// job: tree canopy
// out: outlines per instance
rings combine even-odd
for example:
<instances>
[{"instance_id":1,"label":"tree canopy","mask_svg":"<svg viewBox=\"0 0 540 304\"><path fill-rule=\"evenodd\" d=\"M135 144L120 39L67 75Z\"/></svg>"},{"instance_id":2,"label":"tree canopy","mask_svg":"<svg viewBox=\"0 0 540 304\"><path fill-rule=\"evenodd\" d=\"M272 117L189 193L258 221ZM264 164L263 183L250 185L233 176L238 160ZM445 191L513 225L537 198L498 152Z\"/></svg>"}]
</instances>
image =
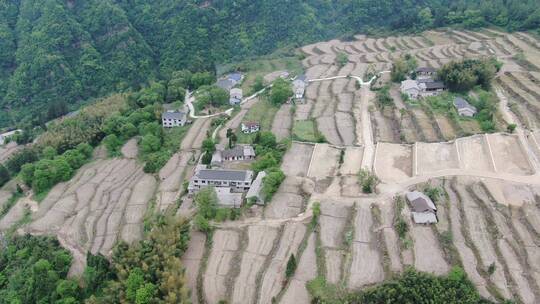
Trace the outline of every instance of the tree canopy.
<instances>
[{"instance_id":1,"label":"tree canopy","mask_svg":"<svg viewBox=\"0 0 540 304\"><path fill-rule=\"evenodd\" d=\"M451 1L437 0L404 2L395 0L382 1L366 0L327 1L314 0L302 1L266 0L212 1L202 6L199 0L175 1L171 0L143 1L108 0L68 1L53 0L39 1L5 0L0 5L0 127L23 122L36 123L61 115L76 108L86 100L114 92L135 89L146 83L173 76L178 80L165 85L165 97L167 101L181 100L183 88L194 88L212 83L215 79L214 70L216 64L271 52L283 46L297 46L338 36L349 36L356 32L418 31L440 26L455 25L473 28L491 24L513 30L537 30L540 25L540 10L535 0L484 1Z\"/></svg>"}]
</instances>

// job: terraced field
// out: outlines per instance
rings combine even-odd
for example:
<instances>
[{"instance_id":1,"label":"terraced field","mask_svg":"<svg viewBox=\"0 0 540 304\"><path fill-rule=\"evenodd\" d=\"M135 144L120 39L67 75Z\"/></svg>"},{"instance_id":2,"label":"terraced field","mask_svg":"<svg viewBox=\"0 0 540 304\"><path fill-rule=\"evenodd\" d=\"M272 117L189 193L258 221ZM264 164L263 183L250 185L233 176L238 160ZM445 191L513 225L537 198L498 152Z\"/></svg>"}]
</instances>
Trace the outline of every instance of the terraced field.
<instances>
[{"instance_id":1,"label":"terraced field","mask_svg":"<svg viewBox=\"0 0 540 304\"><path fill-rule=\"evenodd\" d=\"M496 82L504 88L514 104L511 109L519 117L523 125L533 130L538 129L540 111L536 109L540 105L538 92L540 80L528 71L540 65L537 60L539 42L533 37L525 33L503 33L492 30L485 30L480 32L448 30L426 32L419 36L409 37L393 37L374 39L360 35L356 36L357 40L345 42L334 40L305 46L300 49L307 57L303 62L309 79L316 79L352 75L363 77L369 66L373 66L377 71L388 70L393 60L406 53L415 56L419 66L428 66L437 68L450 61L465 58L479 58L493 55L505 64ZM372 109L370 117L375 141L398 143L411 143L416 141L437 142L480 132L479 126L469 121L461 121L458 126L443 115L434 115L428 112L422 107L416 107L403 102L400 97L396 85L392 89L392 94L395 104L395 109L382 109L376 106L374 99L362 100L352 78L342 78L321 82L311 82L307 89L307 103L298 106L295 121L315 119L319 130L329 143L336 145L349 145L361 142L361 135L351 131L361 124L361 118L354 114L354 109L366 101ZM341 67L333 60L340 52L348 55L348 63ZM524 54L530 69L518 66L524 63L514 59L519 52Z\"/></svg>"},{"instance_id":2,"label":"terraced field","mask_svg":"<svg viewBox=\"0 0 540 304\"><path fill-rule=\"evenodd\" d=\"M408 266L436 274L446 274L452 266L462 266L483 297L491 299L513 298L524 303L540 303L540 178L538 169L540 164L540 94L540 73L525 68L527 62L514 60L513 56L522 51L533 67L539 62L531 56L537 51L535 38L524 33L509 34L493 31L440 30L427 32L417 36L374 38L358 35L354 41L333 40L301 47L306 59L302 60L308 80L347 75L363 77L367 70L388 70L393 60L406 53L413 55L420 65L438 67L452 59L496 56L505 63L494 85L500 99L501 119L519 124L514 134L501 133L468 135L480 132L478 124L471 120L455 123L440 113L433 113L424 105L405 102L394 85L390 91L396 107L382 109L376 105L374 93L365 86L361 89L356 79L349 77L309 82L305 103L274 108L265 120L265 129L274 132L278 139L288 139L296 123L310 121L328 143L292 142L281 163L286 178L265 207L255 207L238 220L216 223L214 233L207 235L193 229L188 249L183 258L193 303L310 303L311 299L305 284L317 276L324 276L327 281L347 290L358 290L389 279ZM24 196L0 221L0 230L5 230L31 212L30 221L22 230L37 234L54 234L75 256L71 274L81 273L87 251L109 255L117 240L132 242L141 238L144 218L150 211L156 212L178 207L178 215L191 216L195 210L191 198L183 194L183 185L191 176L203 142L211 131L211 118L195 119L175 154L156 175L145 174L137 159L137 145L133 139L122 148L123 157L111 159L98 158L81 168L72 180L54 187L41 203ZM431 226L413 225L409 206L400 207L395 199L411 189L423 189L425 182L440 186L445 193L437 202L439 223ZM224 144L227 128L237 129L242 121L257 112L258 98L242 105L241 109L216 132L217 140ZM375 194L363 194L357 178L361 168L374 172L381 181ZM285 278L286 264L293 254L299 266L289 280ZM401 238L393 225L400 217L410 228ZM316 225L312 225L313 205L319 202L321 212ZM347 53L349 61L341 67L335 63L338 53ZM9 199L0 198L0 206Z\"/></svg>"}]
</instances>

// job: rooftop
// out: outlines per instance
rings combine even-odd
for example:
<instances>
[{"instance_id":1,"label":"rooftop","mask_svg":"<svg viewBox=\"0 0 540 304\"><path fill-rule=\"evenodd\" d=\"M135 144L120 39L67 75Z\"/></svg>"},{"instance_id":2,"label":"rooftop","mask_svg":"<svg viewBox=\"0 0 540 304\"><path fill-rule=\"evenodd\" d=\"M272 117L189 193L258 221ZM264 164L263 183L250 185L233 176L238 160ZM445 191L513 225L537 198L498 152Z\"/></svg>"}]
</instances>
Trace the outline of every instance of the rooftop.
<instances>
[{"instance_id":1,"label":"rooftop","mask_svg":"<svg viewBox=\"0 0 540 304\"><path fill-rule=\"evenodd\" d=\"M408 79L401 82L401 89L404 90L415 89L419 89L417 81Z\"/></svg>"},{"instance_id":2,"label":"rooftop","mask_svg":"<svg viewBox=\"0 0 540 304\"><path fill-rule=\"evenodd\" d=\"M296 80L304 81L304 83L307 79L307 76L304 74L300 74L302 75L298 75L295 79Z\"/></svg>"},{"instance_id":3,"label":"rooftop","mask_svg":"<svg viewBox=\"0 0 540 304\"><path fill-rule=\"evenodd\" d=\"M239 82L242 78L243 75L242 74L238 72L236 72L228 74L227 78L236 82Z\"/></svg>"},{"instance_id":4,"label":"rooftop","mask_svg":"<svg viewBox=\"0 0 540 304\"><path fill-rule=\"evenodd\" d=\"M234 87L235 83L235 82L229 79L221 79L217 81L216 86L217 86L228 91L232 89Z\"/></svg>"},{"instance_id":5,"label":"rooftop","mask_svg":"<svg viewBox=\"0 0 540 304\"><path fill-rule=\"evenodd\" d=\"M408 201L410 202L412 209L413 212L435 212L437 209L431 199L423 193L418 191L411 191L413 192L408 192L406 195Z\"/></svg>"},{"instance_id":6,"label":"rooftop","mask_svg":"<svg viewBox=\"0 0 540 304\"><path fill-rule=\"evenodd\" d=\"M257 122L250 121L252 122L246 122L242 123L244 126L249 127L257 126L261 125Z\"/></svg>"},{"instance_id":7,"label":"rooftop","mask_svg":"<svg viewBox=\"0 0 540 304\"><path fill-rule=\"evenodd\" d=\"M237 145L231 149L226 149L221 152L222 157L225 158L235 157L244 156L254 156L254 151L252 147L250 146Z\"/></svg>"},{"instance_id":8,"label":"rooftop","mask_svg":"<svg viewBox=\"0 0 540 304\"><path fill-rule=\"evenodd\" d=\"M220 170L204 169L200 170L196 173L196 177L200 179L211 180L217 180L238 181L244 181L251 180L253 173L252 171L236 170Z\"/></svg>"},{"instance_id":9,"label":"rooftop","mask_svg":"<svg viewBox=\"0 0 540 304\"><path fill-rule=\"evenodd\" d=\"M437 71L435 68L431 67L418 67L416 70L416 72L425 73L433 73Z\"/></svg>"},{"instance_id":10,"label":"rooftop","mask_svg":"<svg viewBox=\"0 0 540 304\"><path fill-rule=\"evenodd\" d=\"M162 113L162 118L165 119L173 119L180 120L184 118L185 117L185 113L184 112L174 111L168 111Z\"/></svg>"},{"instance_id":11,"label":"rooftop","mask_svg":"<svg viewBox=\"0 0 540 304\"><path fill-rule=\"evenodd\" d=\"M456 97L453 102L454 106L458 109L462 109L466 108L470 109L475 112L477 111L476 107L475 107L467 102L466 100L460 97Z\"/></svg>"},{"instance_id":12,"label":"rooftop","mask_svg":"<svg viewBox=\"0 0 540 304\"><path fill-rule=\"evenodd\" d=\"M445 87L444 83L439 81L434 81L432 82L424 82L426 89L444 89Z\"/></svg>"}]
</instances>

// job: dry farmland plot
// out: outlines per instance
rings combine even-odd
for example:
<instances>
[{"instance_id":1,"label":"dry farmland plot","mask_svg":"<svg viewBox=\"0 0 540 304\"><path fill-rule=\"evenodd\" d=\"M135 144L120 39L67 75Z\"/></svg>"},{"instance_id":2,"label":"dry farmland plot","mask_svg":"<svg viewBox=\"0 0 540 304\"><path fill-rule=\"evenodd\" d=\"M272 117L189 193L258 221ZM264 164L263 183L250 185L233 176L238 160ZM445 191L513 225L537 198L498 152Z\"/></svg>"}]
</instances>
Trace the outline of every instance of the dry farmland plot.
<instances>
[{"instance_id":1,"label":"dry farmland plot","mask_svg":"<svg viewBox=\"0 0 540 304\"><path fill-rule=\"evenodd\" d=\"M309 303L310 299L309 293L306 287L306 283L317 276L315 245L315 234L311 234L308 240L307 245L300 258L297 269L289 285L282 298L280 303L287 304L294 304Z\"/></svg>"},{"instance_id":2,"label":"dry farmland plot","mask_svg":"<svg viewBox=\"0 0 540 304\"><path fill-rule=\"evenodd\" d=\"M267 226L262 226L257 225L248 227L248 245L243 252L240 267L240 271L235 281L234 289L232 296L231 303L253 303L255 299L257 276L262 269L267 256L269 255L273 247L279 232L278 228Z\"/></svg>"},{"instance_id":3,"label":"dry farmland plot","mask_svg":"<svg viewBox=\"0 0 540 304\"><path fill-rule=\"evenodd\" d=\"M272 303L272 298L278 295L283 286L283 282L285 279L285 271L288 260L292 254L298 257L298 250L300 245L304 239L306 231L306 227L301 223L287 223L283 229L283 233L276 251L271 258L270 262L261 279L258 303L267 304Z\"/></svg>"},{"instance_id":4,"label":"dry farmland plot","mask_svg":"<svg viewBox=\"0 0 540 304\"><path fill-rule=\"evenodd\" d=\"M188 248L182 257L182 264L184 265L186 272L186 276L188 280L187 284L191 291L191 297L192 303L198 303L197 291L197 281L199 270L200 265L204 254L206 238L205 234L201 232L195 231L190 231L190 240L188 246Z\"/></svg>"},{"instance_id":5,"label":"dry farmland plot","mask_svg":"<svg viewBox=\"0 0 540 304\"><path fill-rule=\"evenodd\" d=\"M483 208L490 213L490 219L496 226L499 234L506 236L503 238L498 238L496 242L500 253L501 259L507 267L509 275L516 286L516 290L523 303L535 303L535 297L532 291L529 283L526 277L528 273L520 262L520 258L514 248L518 248L518 245L513 235L513 232L507 224L508 220L504 214L494 204L485 192L483 187L476 183L469 187L469 191L474 195L475 199L479 200L484 207Z\"/></svg>"},{"instance_id":6,"label":"dry farmland plot","mask_svg":"<svg viewBox=\"0 0 540 304\"><path fill-rule=\"evenodd\" d=\"M375 135L375 140L378 142L398 142L400 138L397 138L397 132L393 131L398 129L398 122L384 115L382 111L378 109L371 112L371 118ZM391 109L386 110L391 112Z\"/></svg>"},{"instance_id":7,"label":"dry farmland plot","mask_svg":"<svg viewBox=\"0 0 540 304\"><path fill-rule=\"evenodd\" d=\"M401 272L403 268L400 257L399 241L398 236L396 232L393 228L394 222L394 200L389 200L391 201L386 201L378 205L378 206L381 211L381 219L382 231L385 243L386 251L388 256L389 262L389 267L390 271L395 272Z\"/></svg>"},{"instance_id":8,"label":"dry farmland plot","mask_svg":"<svg viewBox=\"0 0 540 304\"><path fill-rule=\"evenodd\" d=\"M417 132L422 135L422 139L428 142L436 142L440 140L439 136L438 136L437 132L433 126L433 122L423 110L418 108L410 108L409 113L414 124Z\"/></svg>"},{"instance_id":9,"label":"dry farmland plot","mask_svg":"<svg viewBox=\"0 0 540 304\"><path fill-rule=\"evenodd\" d=\"M341 150L333 147L327 144L316 144L313 153L307 176L317 179L325 179L323 178L334 176L336 172L338 165L339 156Z\"/></svg>"},{"instance_id":10,"label":"dry farmland plot","mask_svg":"<svg viewBox=\"0 0 540 304\"><path fill-rule=\"evenodd\" d=\"M488 138L495 163L498 172L503 172L515 174L526 175L531 173L531 169L528 160L527 156L524 152L518 139L516 136L501 134L487 134Z\"/></svg>"},{"instance_id":11,"label":"dry farmland plot","mask_svg":"<svg viewBox=\"0 0 540 304\"><path fill-rule=\"evenodd\" d=\"M375 170L378 177L385 182L397 182L402 181L412 176L412 147L409 145L404 145L385 143L377 143L377 151L375 163Z\"/></svg>"},{"instance_id":12,"label":"dry farmland plot","mask_svg":"<svg viewBox=\"0 0 540 304\"><path fill-rule=\"evenodd\" d=\"M478 261L473 250L468 244L471 241L467 241L463 233L465 229L461 215L459 207L458 197L447 183L445 190L449 196L450 203L449 206L450 207L449 214L453 239L453 243L459 253L464 269L473 283L474 283L483 297L489 297L490 295L487 289L487 283L484 277L482 277L478 271Z\"/></svg>"},{"instance_id":13,"label":"dry farmland plot","mask_svg":"<svg viewBox=\"0 0 540 304\"><path fill-rule=\"evenodd\" d=\"M341 278L342 274L342 248L344 244L344 240L343 237L345 228L347 225L348 218L351 211L351 207L342 202L335 202L323 201L321 204L321 214L319 222L321 227L320 232L321 243L324 248L326 269L326 276L329 281L336 284Z\"/></svg>"},{"instance_id":14,"label":"dry farmland plot","mask_svg":"<svg viewBox=\"0 0 540 304\"><path fill-rule=\"evenodd\" d=\"M135 160L117 159L102 161L97 161L83 167L73 179L67 183L58 185L51 190L49 194L40 205L38 211L34 214L32 223L26 228L29 232L38 234L51 233L61 235L65 242L77 247L81 251L89 250L94 254L98 252L110 256L111 250L118 239L130 243L142 237L142 221L150 200L153 196L157 183L153 176L142 173L142 168Z\"/></svg>"},{"instance_id":15,"label":"dry farmland plot","mask_svg":"<svg viewBox=\"0 0 540 304\"><path fill-rule=\"evenodd\" d=\"M306 176L308 172L314 149L315 145L309 144L304 144L296 142L293 142L290 148L285 155L282 163L281 168L286 176Z\"/></svg>"},{"instance_id":16,"label":"dry farmland plot","mask_svg":"<svg viewBox=\"0 0 540 304\"><path fill-rule=\"evenodd\" d=\"M343 175L356 175L360 171L362 162L363 152L363 148L359 147L348 147L344 149L343 159L343 163L340 168L340 173Z\"/></svg>"},{"instance_id":17,"label":"dry farmland plot","mask_svg":"<svg viewBox=\"0 0 540 304\"><path fill-rule=\"evenodd\" d=\"M474 250L479 257L480 269L486 269L493 263L496 265L494 273L490 276L490 280L501 294L506 298L510 298L510 291L508 285L507 279L505 275L503 266L499 260L492 242L493 235L490 231L482 209L477 204L462 185L454 185L453 188L457 194L459 199L460 207L465 218L463 221L471 241L475 248Z\"/></svg>"},{"instance_id":18,"label":"dry farmland plot","mask_svg":"<svg viewBox=\"0 0 540 304\"><path fill-rule=\"evenodd\" d=\"M279 219L286 218L290 218L296 216L302 212L304 204L303 189L305 183L309 183L307 179L301 177L287 176L278 189L272 198L271 202L268 204L264 212L264 216L267 218L275 218Z\"/></svg>"},{"instance_id":19,"label":"dry farmland plot","mask_svg":"<svg viewBox=\"0 0 540 304\"><path fill-rule=\"evenodd\" d=\"M350 268L349 281L349 288L356 289L363 286L379 282L384 279L384 274L381 255L378 249L378 245L376 239L373 234L372 230L374 225L371 212L371 207L367 204L358 204L356 207L356 216L354 220L354 238L352 244L352 264Z\"/></svg>"},{"instance_id":20,"label":"dry farmland plot","mask_svg":"<svg viewBox=\"0 0 540 304\"><path fill-rule=\"evenodd\" d=\"M207 133L211 125L211 119L205 118L201 119L197 119L190 128L182 141L181 146L181 150L200 149L204 140L207 136Z\"/></svg>"},{"instance_id":21,"label":"dry farmland plot","mask_svg":"<svg viewBox=\"0 0 540 304\"><path fill-rule=\"evenodd\" d=\"M275 134L278 141L289 137L292 125L291 108L291 104L283 104L280 108L275 115L271 130L273 134Z\"/></svg>"},{"instance_id":22,"label":"dry farmland plot","mask_svg":"<svg viewBox=\"0 0 540 304\"><path fill-rule=\"evenodd\" d=\"M494 171L492 159L486 139L485 135L481 135L479 136L474 136L463 138L456 140L459 151L461 162L461 167L466 170L489 171Z\"/></svg>"},{"instance_id":23,"label":"dry farmland plot","mask_svg":"<svg viewBox=\"0 0 540 304\"><path fill-rule=\"evenodd\" d=\"M433 273L439 275L445 274L449 270L449 266L443 257L443 254L438 242L437 238L431 227L427 226L413 224L410 231L414 244L415 268L421 271Z\"/></svg>"},{"instance_id":24,"label":"dry farmland plot","mask_svg":"<svg viewBox=\"0 0 540 304\"><path fill-rule=\"evenodd\" d=\"M454 143L417 143L416 153L417 169L419 174L423 174L448 169L455 169L459 168L458 157L456 147Z\"/></svg>"},{"instance_id":25,"label":"dry farmland plot","mask_svg":"<svg viewBox=\"0 0 540 304\"><path fill-rule=\"evenodd\" d=\"M136 158L138 154L138 150L137 139L133 138L127 141L121 149L122 156L125 158L132 159Z\"/></svg>"},{"instance_id":26,"label":"dry farmland plot","mask_svg":"<svg viewBox=\"0 0 540 304\"><path fill-rule=\"evenodd\" d=\"M18 143L14 142L10 142L10 143L3 146L0 146L0 163L2 163L6 161L9 157L19 150L23 147L16 144Z\"/></svg>"},{"instance_id":27,"label":"dry farmland plot","mask_svg":"<svg viewBox=\"0 0 540 304\"><path fill-rule=\"evenodd\" d=\"M158 189L156 200L157 209L164 210L169 206L175 203L179 197L182 190L182 183L186 174L186 169L188 165L188 162L194 158L193 152L186 151L175 153L169 160L159 173L160 183Z\"/></svg>"},{"instance_id":28,"label":"dry farmland plot","mask_svg":"<svg viewBox=\"0 0 540 304\"><path fill-rule=\"evenodd\" d=\"M208 303L217 303L221 300L227 300L232 288L230 281L231 281L230 274L238 269L233 268L232 263L236 255L239 254L241 233L231 230L218 230L214 232L212 247L208 260L203 280L204 299Z\"/></svg>"}]
</instances>

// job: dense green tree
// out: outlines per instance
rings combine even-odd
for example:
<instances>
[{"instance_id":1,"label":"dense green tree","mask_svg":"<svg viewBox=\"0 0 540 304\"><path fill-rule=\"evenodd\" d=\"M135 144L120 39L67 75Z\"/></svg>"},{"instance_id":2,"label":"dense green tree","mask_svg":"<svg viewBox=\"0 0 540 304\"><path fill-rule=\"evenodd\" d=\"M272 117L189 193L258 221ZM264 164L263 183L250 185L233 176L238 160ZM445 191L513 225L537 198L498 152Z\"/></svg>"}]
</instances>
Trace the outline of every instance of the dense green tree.
<instances>
[{"instance_id":1,"label":"dense green tree","mask_svg":"<svg viewBox=\"0 0 540 304\"><path fill-rule=\"evenodd\" d=\"M490 88L491 81L494 77L498 67L497 61L488 59L486 60L466 59L462 61L453 61L442 66L437 73L438 77L443 81L450 90L460 92L465 92L473 88L474 86L479 85L486 89Z\"/></svg>"},{"instance_id":2,"label":"dense green tree","mask_svg":"<svg viewBox=\"0 0 540 304\"><path fill-rule=\"evenodd\" d=\"M10 175L8 169L2 164L0 164L0 187L1 187L5 184L10 180Z\"/></svg>"},{"instance_id":3,"label":"dense green tree","mask_svg":"<svg viewBox=\"0 0 540 304\"><path fill-rule=\"evenodd\" d=\"M270 100L273 104L278 105L280 105L286 102L293 94L292 88L290 83L283 79L279 78L275 81L274 82L270 92Z\"/></svg>"}]
</instances>

